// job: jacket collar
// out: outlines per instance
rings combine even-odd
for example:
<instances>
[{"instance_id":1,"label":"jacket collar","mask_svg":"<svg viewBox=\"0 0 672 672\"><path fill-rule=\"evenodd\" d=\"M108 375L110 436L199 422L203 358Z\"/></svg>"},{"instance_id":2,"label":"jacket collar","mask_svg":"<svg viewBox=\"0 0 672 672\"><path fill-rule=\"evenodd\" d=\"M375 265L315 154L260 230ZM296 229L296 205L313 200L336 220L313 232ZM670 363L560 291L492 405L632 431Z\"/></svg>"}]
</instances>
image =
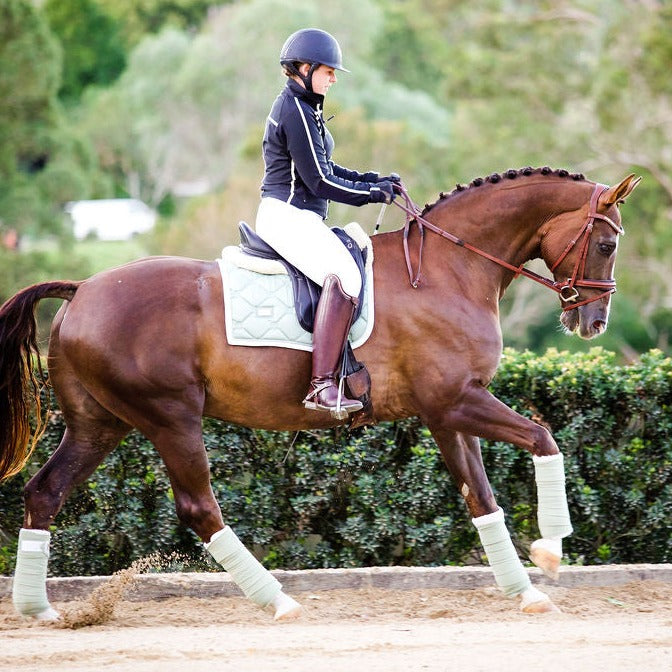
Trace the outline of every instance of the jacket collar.
<instances>
[{"instance_id":1,"label":"jacket collar","mask_svg":"<svg viewBox=\"0 0 672 672\"><path fill-rule=\"evenodd\" d=\"M307 90L297 82L289 77L286 86L294 96L306 101L309 105L315 109L323 109L324 96Z\"/></svg>"}]
</instances>

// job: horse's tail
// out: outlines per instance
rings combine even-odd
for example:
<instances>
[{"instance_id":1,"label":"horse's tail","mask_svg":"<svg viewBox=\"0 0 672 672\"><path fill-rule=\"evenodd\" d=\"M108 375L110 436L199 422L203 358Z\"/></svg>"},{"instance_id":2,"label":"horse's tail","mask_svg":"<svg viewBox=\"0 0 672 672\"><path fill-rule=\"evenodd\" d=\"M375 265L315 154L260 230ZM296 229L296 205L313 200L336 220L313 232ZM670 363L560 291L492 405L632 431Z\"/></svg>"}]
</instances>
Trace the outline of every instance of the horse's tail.
<instances>
[{"instance_id":1,"label":"horse's tail","mask_svg":"<svg viewBox=\"0 0 672 672\"><path fill-rule=\"evenodd\" d=\"M20 472L30 457L38 440L45 429L45 422L41 414L40 389L44 383L44 373L42 369L37 342L37 330L34 312L36 303L43 298L57 298L71 300L81 282L56 281L37 284L20 291L0 307L0 482ZM31 402L36 406L36 427L31 440L30 413ZM33 370L32 353L36 354L38 377Z\"/></svg>"}]
</instances>

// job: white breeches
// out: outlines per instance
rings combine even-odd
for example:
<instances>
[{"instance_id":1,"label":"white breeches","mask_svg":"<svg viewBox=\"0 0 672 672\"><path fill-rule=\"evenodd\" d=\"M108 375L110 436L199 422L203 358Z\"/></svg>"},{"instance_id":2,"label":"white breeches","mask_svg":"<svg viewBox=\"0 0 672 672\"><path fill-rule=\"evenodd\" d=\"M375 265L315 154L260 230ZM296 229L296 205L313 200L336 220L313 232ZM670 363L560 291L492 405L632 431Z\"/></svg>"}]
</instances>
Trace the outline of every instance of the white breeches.
<instances>
[{"instance_id":1,"label":"white breeches","mask_svg":"<svg viewBox=\"0 0 672 672\"><path fill-rule=\"evenodd\" d=\"M318 215L310 210L301 210L283 201L273 198L262 198L257 213L255 229L261 238L312 280L322 286L327 275L334 274L338 277L345 292L350 296L357 297L361 290L361 277L357 265L343 244Z\"/></svg>"}]
</instances>

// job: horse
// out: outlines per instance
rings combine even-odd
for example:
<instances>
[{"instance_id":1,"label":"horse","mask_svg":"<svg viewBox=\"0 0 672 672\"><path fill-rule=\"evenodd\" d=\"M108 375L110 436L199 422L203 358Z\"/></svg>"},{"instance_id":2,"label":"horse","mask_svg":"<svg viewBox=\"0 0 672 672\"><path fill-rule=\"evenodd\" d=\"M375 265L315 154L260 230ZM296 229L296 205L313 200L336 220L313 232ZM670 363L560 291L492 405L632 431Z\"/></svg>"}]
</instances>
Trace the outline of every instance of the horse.
<instances>
[{"instance_id":1,"label":"horse","mask_svg":"<svg viewBox=\"0 0 672 672\"><path fill-rule=\"evenodd\" d=\"M67 427L58 448L25 486L25 518L20 532L13 592L14 606L24 617L58 619L46 596L49 529L70 492L86 479L132 428L144 434L160 453L171 482L178 519L193 530L247 596L262 607L271 606L277 619L294 618L302 610L226 525L210 484L209 466L202 438L203 415L258 429L277 430L324 429L344 423L325 412L306 410L301 402L310 377L310 353L285 348L232 346L227 343L221 274L217 262L176 257L148 257L97 274L85 280L43 282L19 291L0 308L0 478L8 478L24 468L41 428L29 428L30 406L39 402L40 371L34 372L32 356L38 354L34 309L42 298L59 298L64 301L52 322L47 362L49 378ZM404 187L395 203L408 213L403 228L372 236L375 321L370 337L356 351L369 370L375 422L417 416L429 429L476 526L497 585L507 595L518 598L525 613L557 611L551 599L532 584L514 548L484 469L478 438L511 443L532 455L537 485L539 539L531 545L530 558L550 576L556 577L562 554L562 539L571 533L562 454L548 429L514 412L487 390L503 353L498 304L509 284L521 274L557 292L562 310L560 321L567 332L589 340L607 328L618 239L623 230L618 207L641 180L632 174L610 188L569 171L544 168L508 170L458 186L421 210L415 207ZM542 258L553 277L538 276L523 265L533 258Z\"/></svg>"}]
</instances>

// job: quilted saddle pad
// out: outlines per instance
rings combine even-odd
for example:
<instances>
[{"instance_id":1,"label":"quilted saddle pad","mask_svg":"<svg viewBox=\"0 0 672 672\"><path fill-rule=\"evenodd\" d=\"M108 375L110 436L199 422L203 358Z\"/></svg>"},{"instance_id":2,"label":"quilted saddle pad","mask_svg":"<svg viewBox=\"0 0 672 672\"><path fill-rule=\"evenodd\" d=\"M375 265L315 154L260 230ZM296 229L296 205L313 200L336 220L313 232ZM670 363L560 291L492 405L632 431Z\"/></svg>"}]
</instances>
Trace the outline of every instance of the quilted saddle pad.
<instances>
[{"instance_id":1,"label":"quilted saddle pad","mask_svg":"<svg viewBox=\"0 0 672 672\"><path fill-rule=\"evenodd\" d=\"M312 334L301 327L295 313L291 281L279 261L275 270L259 272L238 266L238 261L242 253L238 247L232 246L223 250L222 258L217 260L222 276L225 310L225 323L227 340L231 345L283 347L308 351L312 351ZM367 272L366 287L361 315L351 328L349 339L353 350L362 345L369 337L373 328L374 316L373 273L370 268Z\"/></svg>"}]
</instances>

